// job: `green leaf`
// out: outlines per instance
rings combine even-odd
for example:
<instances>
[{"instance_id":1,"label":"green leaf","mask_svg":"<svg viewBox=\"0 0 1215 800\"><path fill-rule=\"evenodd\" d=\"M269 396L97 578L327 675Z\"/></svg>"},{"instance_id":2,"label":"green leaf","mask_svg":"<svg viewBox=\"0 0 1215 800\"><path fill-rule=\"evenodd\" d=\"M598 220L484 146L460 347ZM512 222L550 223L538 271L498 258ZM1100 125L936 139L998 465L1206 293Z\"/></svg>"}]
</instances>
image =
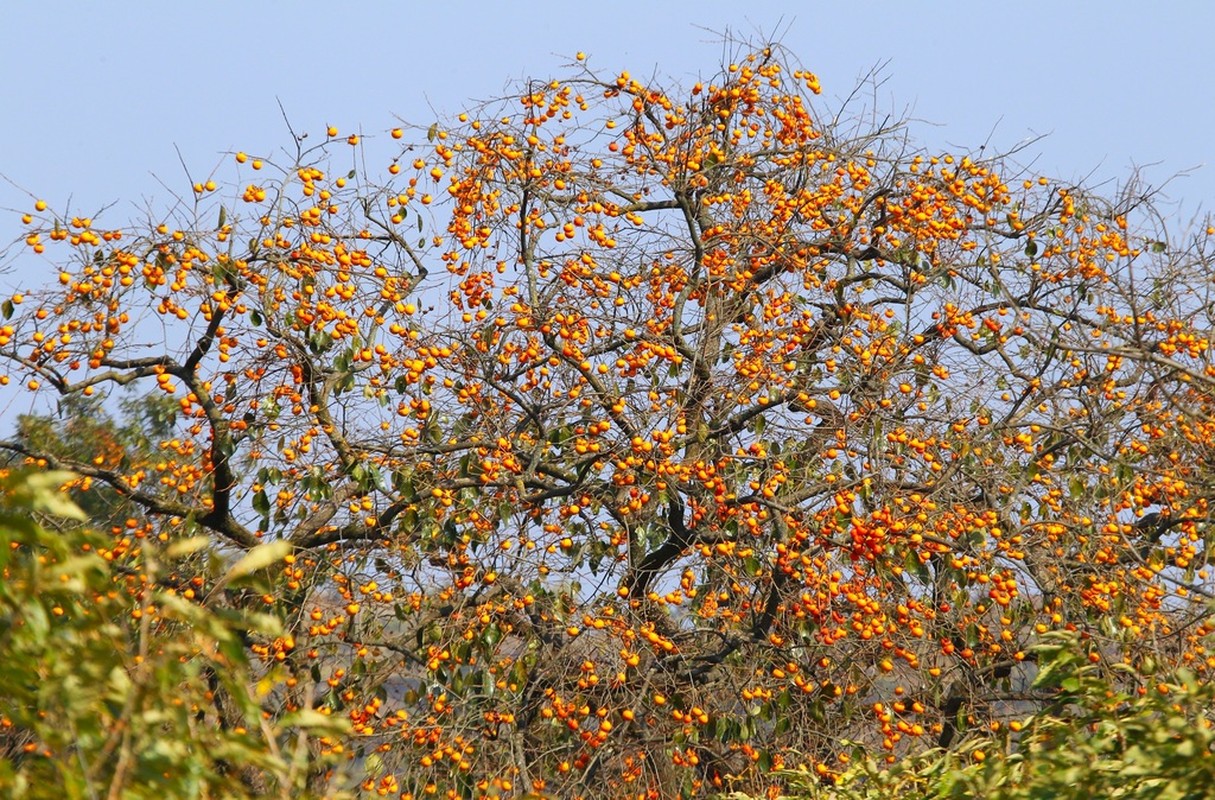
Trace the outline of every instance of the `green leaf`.
<instances>
[{"instance_id":1,"label":"green leaf","mask_svg":"<svg viewBox=\"0 0 1215 800\"><path fill-rule=\"evenodd\" d=\"M62 470L26 471L17 472L7 482L9 489L9 501L19 506L78 521L87 521L87 515L62 490L63 485L78 477L74 473Z\"/></svg>"},{"instance_id":2,"label":"green leaf","mask_svg":"<svg viewBox=\"0 0 1215 800\"><path fill-rule=\"evenodd\" d=\"M927 582L931 576L927 567L920 559L918 555L915 551L909 551L906 556L904 562L904 568L909 572L921 580Z\"/></svg>"},{"instance_id":3,"label":"green leaf","mask_svg":"<svg viewBox=\"0 0 1215 800\"><path fill-rule=\"evenodd\" d=\"M199 535L176 541L169 545L164 552L164 557L170 560L179 558L196 553L206 548L209 544L210 540L207 536Z\"/></svg>"},{"instance_id":4,"label":"green leaf","mask_svg":"<svg viewBox=\"0 0 1215 800\"><path fill-rule=\"evenodd\" d=\"M283 717L280 724L284 727L296 727L337 734L347 733L349 729L348 720L323 713L317 709L304 708Z\"/></svg>"},{"instance_id":5,"label":"green leaf","mask_svg":"<svg viewBox=\"0 0 1215 800\"><path fill-rule=\"evenodd\" d=\"M230 609L224 609L223 613L215 612L227 621L230 627L239 628L269 637L280 636L284 630L282 620L271 614L254 611L234 611Z\"/></svg>"},{"instance_id":6,"label":"green leaf","mask_svg":"<svg viewBox=\"0 0 1215 800\"><path fill-rule=\"evenodd\" d=\"M40 643L44 641L50 629L50 620L46 611L40 603L34 602L25 605L22 611L25 627L34 642Z\"/></svg>"},{"instance_id":7,"label":"green leaf","mask_svg":"<svg viewBox=\"0 0 1215 800\"><path fill-rule=\"evenodd\" d=\"M280 561L292 551L293 547L291 543L285 540L277 540L256 546L233 565L220 581L225 584L249 575Z\"/></svg>"},{"instance_id":8,"label":"green leaf","mask_svg":"<svg viewBox=\"0 0 1215 800\"><path fill-rule=\"evenodd\" d=\"M11 319L14 312L14 303L10 300L5 300L0 306L0 310L3 314L5 320Z\"/></svg>"}]
</instances>

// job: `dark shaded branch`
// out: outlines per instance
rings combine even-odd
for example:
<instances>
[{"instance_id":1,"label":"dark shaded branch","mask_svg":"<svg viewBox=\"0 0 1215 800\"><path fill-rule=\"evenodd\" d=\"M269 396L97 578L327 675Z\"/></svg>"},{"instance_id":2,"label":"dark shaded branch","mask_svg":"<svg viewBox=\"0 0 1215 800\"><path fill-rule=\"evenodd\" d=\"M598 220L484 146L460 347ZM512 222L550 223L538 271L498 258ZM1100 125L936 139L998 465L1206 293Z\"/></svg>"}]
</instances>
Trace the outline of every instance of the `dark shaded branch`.
<instances>
[{"instance_id":1,"label":"dark shaded branch","mask_svg":"<svg viewBox=\"0 0 1215 800\"><path fill-rule=\"evenodd\" d=\"M195 521L220 534L233 543L245 548L255 547L260 541L254 533L238 523L229 515L221 518L214 515L211 509L193 506L169 500L141 490L130 488L118 473L99 468L91 464L61 458L31 449L21 442L11 441L0 441L0 448L32 458L42 460L52 469L64 469L105 483L121 495L142 507L147 513L180 517L193 517Z\"/></svg>"},{"instance_id":2,"label":"dark shaded branch","mask_svg":"<svg viewBox=\"0 0 1215 800\"><path fill-rule=\"evenodd\" d=\"M668 507L667 520L670 533L662 545L645 556L640 563L634 566L626 576L623 584L630 597L644 597L647 593L650 585L655 577L665 570L671 563L677 559L692 542L692 533L685 527L683 506L680 498L672 499Z\"/></svg>"}]
</instances>

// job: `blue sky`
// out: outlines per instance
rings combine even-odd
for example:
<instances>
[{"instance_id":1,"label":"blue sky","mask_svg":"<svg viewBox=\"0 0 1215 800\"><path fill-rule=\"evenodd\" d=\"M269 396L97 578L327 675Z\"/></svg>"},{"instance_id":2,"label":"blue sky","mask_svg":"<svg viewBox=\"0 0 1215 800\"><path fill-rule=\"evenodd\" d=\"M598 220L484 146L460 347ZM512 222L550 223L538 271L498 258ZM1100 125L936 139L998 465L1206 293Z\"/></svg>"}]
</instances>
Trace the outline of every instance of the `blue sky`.
<instances>
[{"instance_id":1,"label":"blue sky","mask_svg":"<svg viewBox=\"0 0 1215 800\"><path fill-rule=\"evenodd\" d=\"M653 2L648 4L411 2L10 2L0 10L0 248L19 235L19 215L41 196L56 209L89 215L113 202L105 221L116 225L189 189L182 160L194 178L204 177L233 150L268 153L290 142L278 103L297 130L319 133L327 123L348 130L384 131L397 117L423 124L500 93L516 78L552 75L580 49L604 72L626 69L687 84L714 73L722 55L721 32L780 40L820 77L827 97L845 96L875 67L883 80L873 97L878 107L917 119L917 140L930 149L1008 148L1045 133L1021 158L1046 175L1117 182L1137 164L1155 185L1187 169L1195 171L1168 184L1166 213L1183 223L1215 198L1215 65L1209 57L1215 5L1207 2L1144 3L816 2ZM24 256L7 260L0 284L33 283L48 265Z\"/></svg>"}]
</instances>

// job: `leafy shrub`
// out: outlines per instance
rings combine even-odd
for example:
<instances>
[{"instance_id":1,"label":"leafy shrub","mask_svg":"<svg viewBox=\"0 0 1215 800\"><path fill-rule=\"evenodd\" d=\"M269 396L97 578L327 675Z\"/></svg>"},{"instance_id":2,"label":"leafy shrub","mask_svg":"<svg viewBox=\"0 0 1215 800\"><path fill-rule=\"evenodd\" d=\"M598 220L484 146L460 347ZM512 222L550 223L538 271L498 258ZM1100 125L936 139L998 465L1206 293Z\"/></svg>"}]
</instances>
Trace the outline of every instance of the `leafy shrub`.
<instances>
[{"instance_id":1,"label":"leafy shrub","mask_svg":"<svg viewBox=\"0 0 1215 800\"><path fill-rule=\"evenodd\" d=\"M1184 669L1144 692L1127 694L1115 689L1115 678L1088 661L1076 636L1063 633L1050 636L1037 650L1041 667L1033 687L1054 694L1057 701L1004 736L976 737L951 750L935 750L885 765L858 747L845 772L828 777L802 771L793 779L798 800L873 800L889 798L989 798L993 800L1150 800L1201 800L1215 792L1215 686L1198 681ZM1112 672L1131 670L1123 665L1117 665Z\"/></svg>"},{"instance_id":2,"label":"leafy shrub","mask_svg":"<svg viewBox=\"0 0 1215 800\"><path fill-rule=\"evenodd\" d=\"M249 635L272 636L281 624L270 615L235 614L187 600L163 578L168 561L190 556L200 542L186 541L160 549L144 541L138 562L106 559L113 542L79 524L50 528L53 519L83 521L84 515L60 488L75 476L62 471L16 472L0 481L0 720L0 794L12 798L97 798L296 797L306 790L309 776L322 762L312 757L310 734L342 733L344 725L307 707L273 723L263 721L259 700L282 689L274 672L254 673L245 644ZM217 578L231 583L274 554L272 548L254 551ZM214 570L226 568L221 559L215 559Z\"/></svg>"}]
</instances>

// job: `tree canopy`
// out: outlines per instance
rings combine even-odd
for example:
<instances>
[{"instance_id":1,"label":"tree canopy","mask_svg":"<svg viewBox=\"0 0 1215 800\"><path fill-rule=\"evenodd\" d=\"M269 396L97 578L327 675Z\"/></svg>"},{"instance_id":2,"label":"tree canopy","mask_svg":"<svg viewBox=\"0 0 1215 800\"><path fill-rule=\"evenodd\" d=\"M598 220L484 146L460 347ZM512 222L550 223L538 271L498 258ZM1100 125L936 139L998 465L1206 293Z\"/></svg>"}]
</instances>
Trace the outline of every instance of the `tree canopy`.
<instances>
[{"instance_id":1,"label":"tree canopy","mask_svg":"<svg viewBox=\"0 0 1215 800\"><path fill-rule=\"evenodd\" d=\"M781 790L783 768L802 767L830 782L857 743L881 762L966 743L1036 711L1066 712L1067 698L1033 683L1042 637L1069 631L1086 659L1128 693L1156 693L1160 670L1210 675L1210 508L1215 490L1212 227L1175 231L1135 180L1112 194L1034 174L1006 154L932 151L898 124L823 101L816 77L774 46L740 50L715 78L682 88L575 64L566 76L520 84L516 93L429 126L386 129L376 147L396 149L379 164L361 135L296 136L282 154L234 154L240 183L201 182L167 211L114 228L33 203L19 264L41 276L2 306L0 378L96 419L120 396L150 397L143 423L83 426L98 435L61 437L49 410L0 444L17 461L76 473L75 489L106 488L109 542L99 555L131 569L115 586L135 609L168 626L179 612L147 601L155 591L204 607L269 613L284 624L275 636L247 633L267 720L315 709L349 723L348 733L312 739L311 791L328 792L334 755L355 764L369 796L669 797ZM253 584L228 585L206 564L259 553ZM147 554L185 540L207 542L203 554L148 573ZM218 687L198 718L238 726L245 710Z\"/></svg>"}]
</instances>

